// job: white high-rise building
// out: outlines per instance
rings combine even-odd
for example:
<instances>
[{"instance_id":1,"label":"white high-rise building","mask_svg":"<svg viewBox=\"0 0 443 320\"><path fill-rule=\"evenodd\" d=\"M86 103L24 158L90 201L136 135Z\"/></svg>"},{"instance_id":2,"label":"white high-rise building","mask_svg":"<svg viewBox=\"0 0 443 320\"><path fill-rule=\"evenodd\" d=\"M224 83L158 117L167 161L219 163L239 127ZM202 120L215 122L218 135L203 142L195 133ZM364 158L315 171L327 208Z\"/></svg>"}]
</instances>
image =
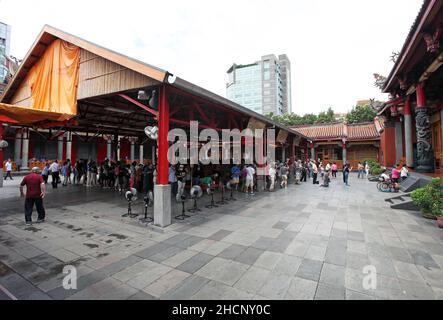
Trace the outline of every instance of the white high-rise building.
<instances>
[{"instance_id":1,"label":"white high-rise building","mask_svg":"<svg viewBox=\"0 0 443 320\"><path fill-rule=\"evenodd\" d=\"M277 57L274 55L267 55L262 57L260 61L245 65L240 65L234 64L228 71L227 98L260 114L265 114L272 113L278 115L284 114L292 111L291 82L291 67L290 62L287 56L283 54Z\"/></svg>"},{"instance_id":2,"label":"white high-rise building","mask_svg":"<svg viewBox=\"0 0 443 320\"><path fill-rule=\"evenodd\" d=\"M10 52L10 38L11 30L9 25L0 22L0 95L3 89L6 84L6 81L9 74L8 65L8 59Z\"/></svg>"}]
</instances>

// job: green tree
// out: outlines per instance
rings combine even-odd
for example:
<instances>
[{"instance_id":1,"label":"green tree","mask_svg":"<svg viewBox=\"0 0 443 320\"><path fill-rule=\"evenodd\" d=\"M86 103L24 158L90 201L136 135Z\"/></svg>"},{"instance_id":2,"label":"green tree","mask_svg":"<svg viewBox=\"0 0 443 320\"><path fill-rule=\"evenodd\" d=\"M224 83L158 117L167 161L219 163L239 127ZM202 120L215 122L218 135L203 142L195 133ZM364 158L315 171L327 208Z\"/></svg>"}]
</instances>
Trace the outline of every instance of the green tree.
<instances>
[{"instance_id":1,"label":"green tree","mask_svg":"<svg viewBox=\"0 0 443 320\"><path fill-rule=\"evenodd\" d=\"M373 107L369 105L365 105L363 106L359 106L353 107L351 111L346 115L346 119L348 123L356 123L369 122L373 121L377 114L376 110Z\"/></svg>"},{"instance_id":2,"label":"green tree","mask_svg":"<svg viewBox=\"0 0 443 320\"><path fill-rule=\"evenodd\" d=\"M271 111L271 113L264 115L275 121L284 125L289 126L303 125L321 123L330 123L335 121L334 112L331 107L327 109L329 110L320 112L318 115L312 113L306 114L302 116L294 113L290 113L281 115L274 115Z\"/></svg>"},{"instance_id":3,"label":"green tree","mask_svg":"<svg viewBox=\"0 0 443 320\"><path fill-rule=\"evenodd\" d=\"M317 118L317 123L330 123L335 121L334 112L331 107L326 112L324 111L320 112Z\"/></svg>"}]
</instances>

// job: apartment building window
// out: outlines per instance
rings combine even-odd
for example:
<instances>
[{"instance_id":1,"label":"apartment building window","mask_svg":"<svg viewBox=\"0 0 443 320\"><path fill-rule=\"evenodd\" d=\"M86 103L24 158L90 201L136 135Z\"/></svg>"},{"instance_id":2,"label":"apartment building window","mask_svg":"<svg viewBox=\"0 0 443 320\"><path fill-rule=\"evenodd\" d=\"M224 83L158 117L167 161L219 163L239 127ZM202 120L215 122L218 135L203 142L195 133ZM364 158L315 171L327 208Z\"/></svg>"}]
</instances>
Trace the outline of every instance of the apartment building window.
<instances>
[{"instance_id":1,"label":"apartment building window","mask_svg":"<svg viewBox=\"0 0 443 320\"><path fill-rule=\"evenodd\" d=\"M269 71L265 71L264 74L264 80L270 80L270 72Z\"/></svg>"}]
</instances>

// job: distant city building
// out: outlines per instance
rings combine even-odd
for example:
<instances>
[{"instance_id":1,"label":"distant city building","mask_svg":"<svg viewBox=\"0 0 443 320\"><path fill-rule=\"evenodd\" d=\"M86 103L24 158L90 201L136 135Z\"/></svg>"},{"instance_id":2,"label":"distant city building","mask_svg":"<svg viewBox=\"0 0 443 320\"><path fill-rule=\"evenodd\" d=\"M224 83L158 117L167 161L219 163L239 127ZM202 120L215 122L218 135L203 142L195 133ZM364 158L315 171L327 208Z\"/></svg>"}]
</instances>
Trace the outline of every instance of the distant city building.
<instances>
[{"instance_id":1,"label":"distant city building","mask_svg":"<svg viewBox=\"0 0 443 320\"><path fill-rule=\"evenodd\" d=\"M356 106L364 106L369 105L371 104L371 100L359 100L358 102L357 100Z\"/></svg>"},{"instance_id":2,"label":"distant city building","mask_svg":"<svg viewBox=\"0 0 443 320\"><path fill-rule=\"evenodd\" d=\"M273 113L275 115L280 115L292 111L291 82L291 65L287 56L285 54L277 56L271 55L263 56L260 61L245 65L241 65L233 64L227 72L229 79L227 85L227 98L258 113L263 114Z\"/></svg>"},{"instance_id":3,"label":"distant city building","mask_svg":"<svg viewBox=\"0 0 443 320\"><path fill-rule=\"evenodd\" d=\"M1 22L0 23L0 96L2 93L6 85L10 75L9 66L12 63L9 57L10 51L10 26Z\"/></svg>"}]
</instances>

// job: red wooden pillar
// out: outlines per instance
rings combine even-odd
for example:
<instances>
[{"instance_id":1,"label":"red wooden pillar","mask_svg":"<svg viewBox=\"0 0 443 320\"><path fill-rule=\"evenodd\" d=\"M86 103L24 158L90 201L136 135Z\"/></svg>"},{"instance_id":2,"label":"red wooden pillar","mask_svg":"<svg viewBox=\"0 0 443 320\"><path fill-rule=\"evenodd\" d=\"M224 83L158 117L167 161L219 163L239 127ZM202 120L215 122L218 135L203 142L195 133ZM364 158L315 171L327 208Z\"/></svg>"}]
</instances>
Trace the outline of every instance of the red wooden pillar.
<instances>
[{"instance_id":1,"label":"red wooden pillar","mask_svg":"<svg viewBox=\"0 0 443 320\"><path fill-rule=\"evenodd\" d=\"M159 106L158 125L159 129L158 134L158 162L157 167L158 173L157 180L157 184L162 185L168 185L168 172L169 168L168 159L168 150L169 146L168 142L169 122L169 103L167 97L167 88L168 87L164 86L160 89Z\"/></svg>"},{"instance_id":2,"label":"red wooden pillar","mask_svg":"<svg viewBox=\"0 0 443 320\"><path fill-rule=\"evenodd\" d=\"M415 107L420 108L426 107L426 99L424 90L422 82L416 86L417 105L417 106Z\"/></svg>"}]
</instances>

